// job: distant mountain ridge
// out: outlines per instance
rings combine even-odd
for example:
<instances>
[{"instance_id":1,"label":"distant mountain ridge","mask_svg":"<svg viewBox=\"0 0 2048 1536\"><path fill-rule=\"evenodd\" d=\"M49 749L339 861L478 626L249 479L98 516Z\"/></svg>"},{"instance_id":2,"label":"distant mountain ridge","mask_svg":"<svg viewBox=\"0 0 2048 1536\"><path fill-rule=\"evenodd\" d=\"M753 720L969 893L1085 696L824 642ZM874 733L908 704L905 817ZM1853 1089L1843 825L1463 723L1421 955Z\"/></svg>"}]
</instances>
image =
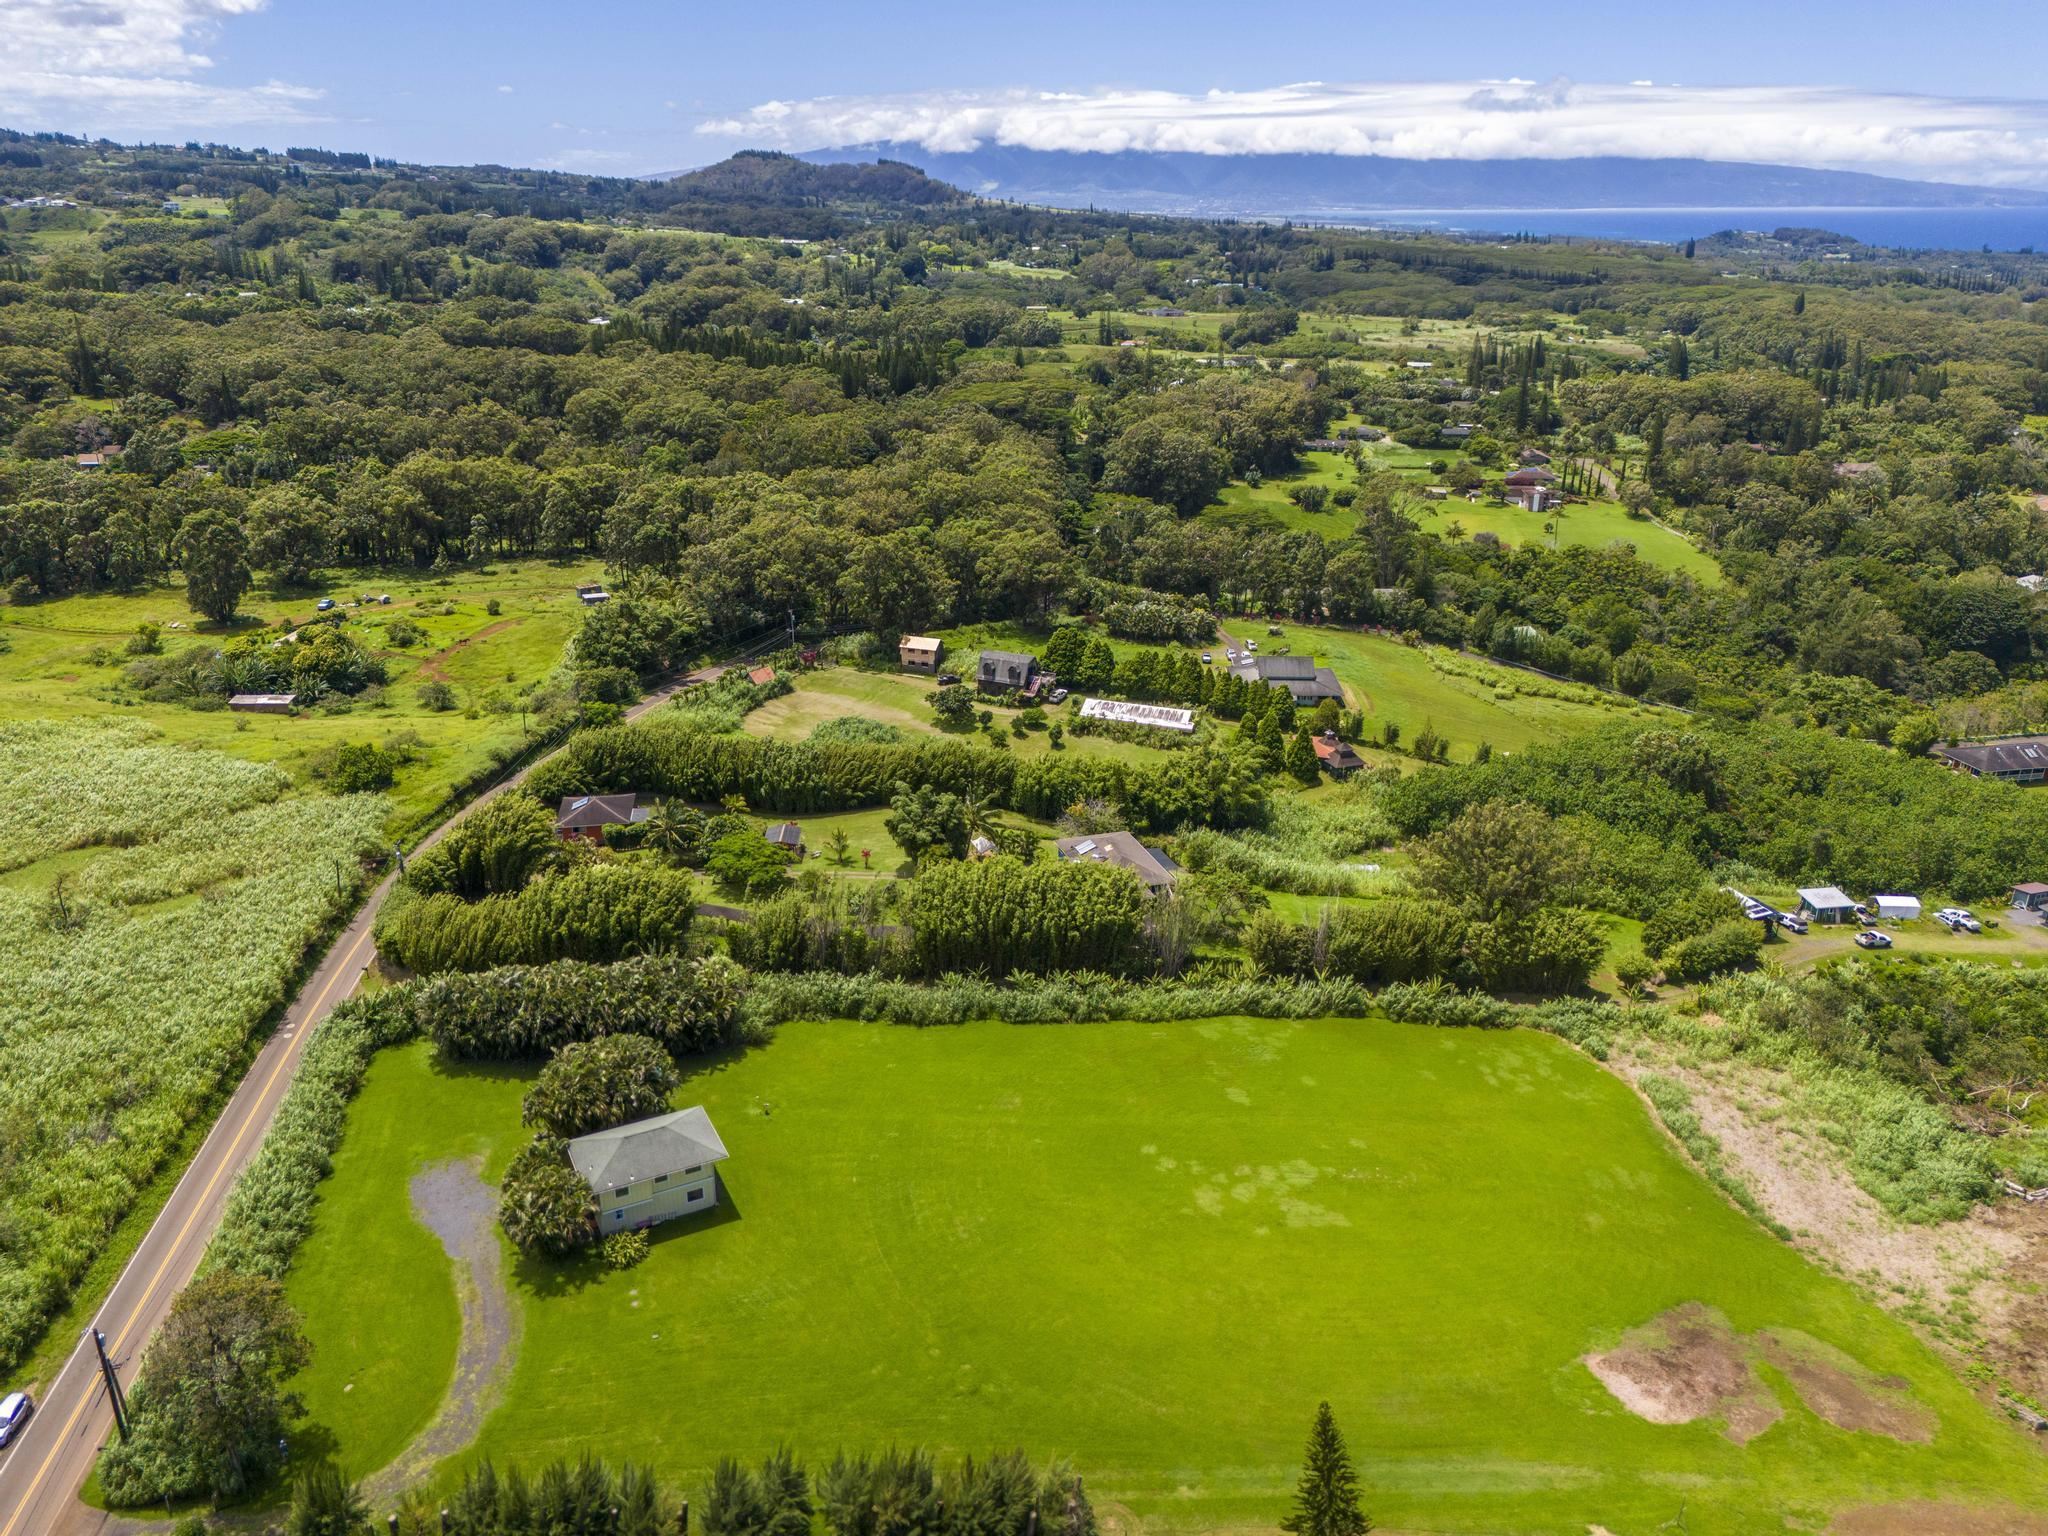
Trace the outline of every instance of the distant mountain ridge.
<instances>
[{"instance_id":1,"label":"distant mountain ridge","mask_svg":"<svg viewBox=\"0 0 2048 1536\"><path fill-rule=\"evenodd\" d=\"M1620 157L1490 160L1424 160L1328 154L1207 155L1194 153L1048 151L990 145L969 152L933 153L916 144L883 142L807 151L795 157L818 166L887 162L919 168L932 178L980 196L1063 207L1095 206L1140 213L1318 218L1403 209L1462 210L1677 208L1963 208L2048 206L2048 191L1988 188L1767 164Z\"/></svg>"}]
</instances>

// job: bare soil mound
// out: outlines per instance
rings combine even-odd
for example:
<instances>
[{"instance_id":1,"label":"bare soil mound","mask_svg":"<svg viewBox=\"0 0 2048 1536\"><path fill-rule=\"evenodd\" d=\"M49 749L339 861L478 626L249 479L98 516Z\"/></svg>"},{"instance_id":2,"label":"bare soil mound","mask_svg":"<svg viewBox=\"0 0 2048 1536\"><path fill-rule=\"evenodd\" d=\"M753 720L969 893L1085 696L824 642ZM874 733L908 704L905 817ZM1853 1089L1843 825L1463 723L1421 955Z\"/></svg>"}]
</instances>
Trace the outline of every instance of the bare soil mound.
<instances>
[{"instance_id":1,"label":"bare soil mound","mask_svg":"<svg viewBox=\"0 0 2048 1536\"><path fill-rule=\"evenodd\" d=\"M1829 1526L1830 1536L2048 1536L2048 1515L2012 1508L1990 1508L1930 1503L1871 1506L1842 1513Z\"/></svg>"},{"instance_id":2,"label":"bare soil mound","mask_svg":"<svg viewBox=\"0 0 2048 1536\"><path fill-rule=\"evenodd\" d=\"M1778 1402L1754 1370L1747 1350L1722 1313L1697 1302L1684 1304L1624 1336L1617 1348L1586 1357L1585 1363L1619 1401L1648 1422L1672 1425L1719 1418L1729 1439L1742 1444L1774 1425L1783 1414Z\"/></svg>"},{"instance_id":3,"label":"bare soil mound","mask_svg":"<svg viewBox=\"0 0 2048 1536\"><path fill-rule=\"evenodd\" d=\"M1875 1433L1905 1442L1926 1443L1932 1441L1937 1423L1933 1414L1910 1396L1902 1379L1875 1376L1846 1354L1818 1340L1790 1330L1771 1330L1758 1335L1757 1346L1761 1356L1785 1375L1807 1407L1824 1420L1842 1429Z\"/></svg>"}]
</instances>

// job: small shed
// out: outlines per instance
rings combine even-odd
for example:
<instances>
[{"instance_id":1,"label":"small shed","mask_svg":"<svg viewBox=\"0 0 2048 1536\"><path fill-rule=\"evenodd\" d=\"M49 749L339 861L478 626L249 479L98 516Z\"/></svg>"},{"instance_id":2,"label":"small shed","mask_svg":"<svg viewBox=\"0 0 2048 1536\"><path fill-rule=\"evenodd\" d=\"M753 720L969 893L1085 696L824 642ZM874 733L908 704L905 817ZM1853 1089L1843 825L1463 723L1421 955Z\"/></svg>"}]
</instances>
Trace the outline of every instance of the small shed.
<instances>
[{"instance_id":1,"label":"small shed","mask_svg":"<svg viewBox=\"0 0 2048 1536\"><path fill-rule=\"evenodd\" d=\"M750 670L748 674L748 681L755 686L766 686L775 682L777 674L773 666L763 665Z\"/></svg>"},{"instance_id":2,"label":"small shed","mask_svg":"<svg viewBox=\"0 0 2048 1536\"><path fill-rule=\"evenodd\" d=\"M2010 892L2010 907L2028 911L2040 911L2048 908L2048 884L2033 882L2014 884Z\"/></svg>"},{"instance_id":3,"label":"small shed","mask_svg":"<svg viewBox=\"0 0 2048 1536\"><path fill-rule=\"evenodd\" d=\"M905 669L928 674L936 673L943 650L943 642L937 638L905 634L899 641L899 663Z\"/></svg>"},{"instance_id":4,"label":"small shed","mask_svg":"<svg viewBox=\"0 0 2048 1536\"><path fill-rule=\"evenodd\" d=\"M1903 894L1877 894L1873 898L1880 920L1889 921L1918 920L1922 914L1921 902L1917 897Z\"/></svg>"},{"instance_id":5,"label":"small shed","mask_svg":"<svg viewBox=\"0 0 2048 1536\"><path fill-rule=\"evenodd\" d=\"M1798 889L1799 913L1821 923L1835 924L1855 921L1855 902L1836 886L1823 887Z\"/></svg>"},{"instance_id":6,"label":"small shed","mask_svg":"<svg viewBox=\"0 0 2048 1536\"><path fill-rule=\"evenodd\" d=\"M800 825L792 820L769 826L764 833L765 840L772 845L786 850L799 857L802 853L804 846Z\"/></svg>"},{"instance_id":7,"label":"small shed","mask_svg":"<svg viewBox=\"0 0 2048 1536\"><path fill-rule=\"evenodd\" d=\"M1311 743L1320 767L1337 779L1346 779L1366 765L1352 745L1341 740L1333 730L1311 737Z\"/></svg>"},{"instance_id":8,"label":"small shed","mask_svg":"<svg viewBox=\"0 0 2048 1536\"><path fill-rule=\"evenodd\" d=\"M230 709L241 712L275 714L289 714L296 705L296 695L291 693L239 693L230 696L228 703Z\"/></svg>"}]
</instances>

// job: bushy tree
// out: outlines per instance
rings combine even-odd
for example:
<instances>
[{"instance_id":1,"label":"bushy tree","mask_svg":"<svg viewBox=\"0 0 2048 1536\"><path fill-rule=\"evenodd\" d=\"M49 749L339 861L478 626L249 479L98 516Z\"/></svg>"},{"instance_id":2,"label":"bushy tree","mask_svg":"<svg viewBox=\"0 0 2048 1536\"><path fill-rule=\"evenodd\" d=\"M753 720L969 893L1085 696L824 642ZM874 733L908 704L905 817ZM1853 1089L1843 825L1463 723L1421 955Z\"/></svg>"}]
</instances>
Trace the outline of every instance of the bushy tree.
<instances>
[{"instance_id":1,"label":"bushy tree","mask_svg":"<svg viewBox=\"0 0 2048 1536\"><path fill-rule=\"evenodd\" d=\"M563 1140L662 1113L679 1079L673 1061L657 1042L642 1035L620 1034L565 1045L541 1072L522 1102L522 1121Z\"/></svg>"},{"instance_id":2,"label":"bushy tree","mask_svg":"<svg viewBox=\"0 0 2048 1536\"><path fill-rule=\"evenodd\" d=\"M102 1482L111 1502L126 1507L206 1495L218 1500L238 1495L277 1467L279 1442L287 1424L301 1412L300 1402L284 1385L312 1359L299 1316L274 1280L218 1268L200 1276L179 1293L164 1324L148 1348L131 1400L132 1437L112 1444L101 1463Z\"/></svg>"},{"instance_id":3,"label":"bushy tree","mask_svg":"<svg viewBox=\"0 0 2048 1536\"><path fill-rule=\"evenodd\" d=\"M363 1536L371 1530L368 1506L358 1489L330 1462L308 1468L294 1480L291 1502L285 1524L285 1536Z\"/></svg>"},{"instance_id":4,"label":"bushy tree","mask_svg":"<svg viewBox=\"0 0 2048 1536\"><path fill-rule=\"evenodd\" d=\"M499 1218L510 1240L523 1251L562 1256L591 1240L596 1233L597 1203L591 1189L568 1162L563 1140L541 1135L513 1157L500 1187Z\"/></svg>"},{"instance_id":5,"label":"bushy tree","mask_svg":"<svg viewBox=\"0 0 2048 1536\"><path fill-rule=\"evenodd\" d=\"M555 831L555 814L529 797L508 793L486 802L458 820L441 840L412 859L407 872L407 885L422 894L447 893L465 901L520 891L537 874L561 863L564 848Z\"/></svg>"},{"instance_id":6,"label":"bushy tree","mask_svg":"<svg viewBox=\"0 0 2048 1536\"><path fill-rule=\"evenodd\" d=\"M913 861L934 850L956 858L964 858L968 848L969 830L965 804L961 797L923 785L898 784L890 802L890 814L883 823L890 835Z\"/></svg>"},{"instance_id":7,"label":"bushy tree","mask_svg":"<svg viewBox=\"0 0 2048 1536\"><path fill-rule=\"evenodd\" d=\"M186 516L173 543L173 554L185 576L190 606L219 623L231 621L250 583L249 540L239 520L227 510L206 505Z\"/></svg>"},{"instance_id":8,"label":"bushy tree","mask_svg":"<svg viewBox=\"0 0 2048 1536\"><path fill-rule=\"evenodd\" d=\"M1418 845L1415 853L1417 886L1486 920L1525 918L1567 893L1578 877L1583 855L1578 841L1534 805L1488 802L1473 806Z\"/></svg>"}]
</instances>

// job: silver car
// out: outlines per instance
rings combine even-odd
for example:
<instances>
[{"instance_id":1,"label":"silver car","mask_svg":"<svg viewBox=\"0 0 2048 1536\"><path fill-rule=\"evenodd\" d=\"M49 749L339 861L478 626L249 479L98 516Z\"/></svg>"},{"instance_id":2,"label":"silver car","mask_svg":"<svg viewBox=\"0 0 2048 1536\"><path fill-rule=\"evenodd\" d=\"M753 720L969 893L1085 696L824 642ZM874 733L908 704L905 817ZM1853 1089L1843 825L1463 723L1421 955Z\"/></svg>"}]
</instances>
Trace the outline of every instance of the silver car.
<instances>
[{"instance_id":1,"label":"silver car","mask_svg":"<svg viewBox=\"0 0 2048 1536\"><path fill-rule=\"evenodd\" d=\"M26 1392L16 1391L0 1399L0 1448L13 1443L19 1436L34 1411L33 1401Z\"/></svg>"}]
</instances>

